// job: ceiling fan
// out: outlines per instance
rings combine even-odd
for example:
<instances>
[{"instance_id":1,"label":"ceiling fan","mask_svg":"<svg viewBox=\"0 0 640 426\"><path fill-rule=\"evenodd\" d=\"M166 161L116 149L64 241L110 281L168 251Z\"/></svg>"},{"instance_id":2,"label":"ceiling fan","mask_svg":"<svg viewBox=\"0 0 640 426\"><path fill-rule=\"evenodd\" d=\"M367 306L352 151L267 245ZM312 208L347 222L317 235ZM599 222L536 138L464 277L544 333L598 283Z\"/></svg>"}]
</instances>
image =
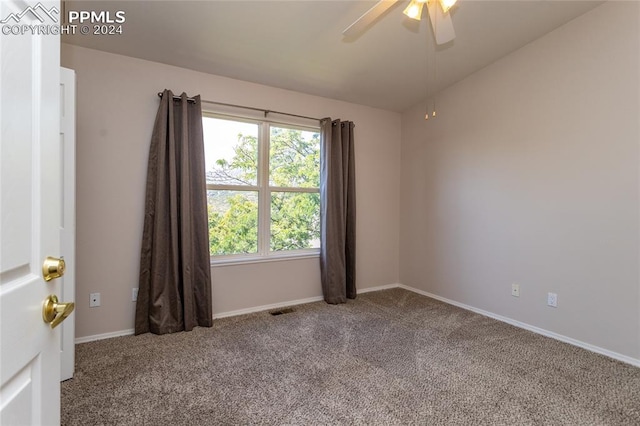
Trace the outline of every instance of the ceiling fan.
<instances>
[{"instance_id":1,"label":"ceiling fan","mask_svg":"<svg viewBox=\"0 0 640 426\"><path fill-rule=\"evenodd\" d=\"M457 0L411 0L409 4L403 12L408 17L419 21L422 15L423 7L426 4L432 28L434 32L436 44L440 45L449 42L455 38L455 34L449 10L455 4ZM382 0L377 3L356 21L343 31L344 37L351 37L359 34L382 15L386 11L395 4L398 0Z\"/></svg>"}]
</instances>

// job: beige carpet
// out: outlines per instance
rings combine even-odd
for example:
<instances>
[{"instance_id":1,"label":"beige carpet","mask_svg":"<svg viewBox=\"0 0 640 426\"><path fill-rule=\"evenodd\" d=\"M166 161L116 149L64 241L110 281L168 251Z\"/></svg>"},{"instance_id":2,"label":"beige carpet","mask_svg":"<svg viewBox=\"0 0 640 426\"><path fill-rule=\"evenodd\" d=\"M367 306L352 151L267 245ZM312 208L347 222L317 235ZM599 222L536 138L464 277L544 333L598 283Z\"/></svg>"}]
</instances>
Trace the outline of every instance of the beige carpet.
<instances>
[{"instance_id":1,"label":"beige carpet","mask_svg":"<svg viewBox=\"0 0 640 426\"><path fill-rule=\"evenodd\" d=\"M244 425L249 424L280 425L438 425L443 424L494 425L640 425L640 372L638 368L400 289L364 294L344 305L333 306L320 302L295 307L294 312L277 316L260 313L214 321L214 328L161 336L151 334L110 339L78 345L75 378L62 384L62 423L70 425Z\"/></svg>"}]
</instances>

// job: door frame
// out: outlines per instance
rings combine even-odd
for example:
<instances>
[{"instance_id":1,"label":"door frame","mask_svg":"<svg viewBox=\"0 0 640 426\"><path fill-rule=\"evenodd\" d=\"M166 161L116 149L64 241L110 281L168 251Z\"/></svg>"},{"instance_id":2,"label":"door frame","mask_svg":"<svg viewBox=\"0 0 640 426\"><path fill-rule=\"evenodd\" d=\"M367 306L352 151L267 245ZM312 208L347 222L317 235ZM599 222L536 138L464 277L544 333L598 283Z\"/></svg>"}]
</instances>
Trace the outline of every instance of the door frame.
<instances>
[{"instance_id":1,"label":"door frame","mask_svg":"<svg viewBox=\"0 0 640 426\"><path fill-rule=\"evenodd\" d=\"M63 164L62 169L63 176L62 189L61 246L61 253L64 257L67 265L65 274L62 278L61 299L67 302L75 302L75 271L76 259L75 254L76 220L75 208L76 189L75 185L76 171L76 149L75 132L76 114L75 71L64 67L60 67L60 89L61 97L60 108L60 134ZM62 322L61 343L61 381L67 380L73 377L75 360L75 314Z\"/></svg>"}]
</instances>

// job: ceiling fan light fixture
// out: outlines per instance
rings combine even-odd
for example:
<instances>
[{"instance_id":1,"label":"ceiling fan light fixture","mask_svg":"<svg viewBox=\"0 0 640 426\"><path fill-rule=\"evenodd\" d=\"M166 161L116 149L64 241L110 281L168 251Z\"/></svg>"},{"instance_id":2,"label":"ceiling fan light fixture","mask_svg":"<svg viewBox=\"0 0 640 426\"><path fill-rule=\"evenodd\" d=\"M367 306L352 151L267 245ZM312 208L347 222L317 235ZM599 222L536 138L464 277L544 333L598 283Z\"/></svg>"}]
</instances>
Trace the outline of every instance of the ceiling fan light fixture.
<instances>
[{"instance_id":1,"label":"ceiling fan light fixture","mask_svg":"<svg viewBox=\"0 0 640 426\"><path fill-rule=\"evenodd\" d=\"M424 1L416 0L412 0L407 7L403 12L406 16L412 19L420 21L421 17Z\"/></svg>"},{"instance_id":2,"label":"ceiling fan light fixture","mask_svg":"<svg viewBox=\"0 0 640 426\"><path fill-rule=\"evenodd\" d=\"M441 6L444 13L446 13L456 4L457 0L439 0L439 2Z\"/></svg>"}]
</instances>

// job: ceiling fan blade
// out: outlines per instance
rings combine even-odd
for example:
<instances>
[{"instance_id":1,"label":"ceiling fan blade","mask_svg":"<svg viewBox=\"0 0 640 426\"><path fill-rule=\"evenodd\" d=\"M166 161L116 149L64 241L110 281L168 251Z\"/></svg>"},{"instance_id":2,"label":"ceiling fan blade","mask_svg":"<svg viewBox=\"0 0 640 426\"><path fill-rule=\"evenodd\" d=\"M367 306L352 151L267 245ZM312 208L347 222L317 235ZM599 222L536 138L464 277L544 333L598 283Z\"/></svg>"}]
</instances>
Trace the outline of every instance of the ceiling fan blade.
<instances>
[{"instance_id":1,"label":"ceiling fan blade","mask_svg":"<svg viewBox=\"0 0 640 426\"><path fill-rule=\"evenodd\" d=\"M449 42L455 38L455 33L450 13L444 13L437 1L430 1L428 4L428 13L432 29L434 32L436 44L440 45Z\"/></svg>"},{"instance_id":2,"label":"ceiling fan blade","mask_svg":"<svg viewBox=\"0 0 640 426\"><path fill-rule=\"evenodd\" d=\"M355 36L359 34L399 0L382 0L378 2L352 24L342 32L343 36L348 37Z\"/></svg>"}]
</instances>

